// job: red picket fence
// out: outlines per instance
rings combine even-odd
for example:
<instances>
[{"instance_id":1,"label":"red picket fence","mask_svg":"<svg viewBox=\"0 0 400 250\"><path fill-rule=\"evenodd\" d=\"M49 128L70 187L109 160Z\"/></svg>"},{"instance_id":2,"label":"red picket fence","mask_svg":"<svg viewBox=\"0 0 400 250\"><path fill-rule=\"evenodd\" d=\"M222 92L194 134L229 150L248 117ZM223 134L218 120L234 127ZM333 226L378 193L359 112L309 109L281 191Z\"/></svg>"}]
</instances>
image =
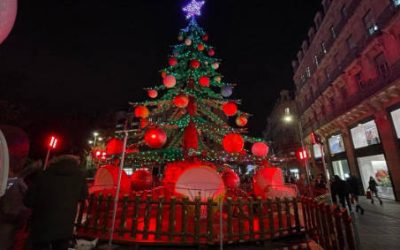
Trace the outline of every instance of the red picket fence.
<instances>
[{"instance_id":1,"label":"red picket fence","mask_svg":"<svg viewBox=\"0 0 400 250\"><path fill-rule=\"evenodd\" d=\"M263 241L307 233L325 249L355 249L354 236L350 217L346 211L323 203L319 203L312 198L290 199L276 199L228 198L222 203L222 214L220 213L221 205L210 199L203 201L198 197L194 199L172 197L168 199L161 196L156 198L150 195L137 195L133 197L124 196L119 201L113 238L115 242L130 244L161 244L176 245L217 244L221 239L226 243L257 241ZM89 199L79 212L76 225L76 232L78 237L95 238L102 240L109 240L112 218L113 196L91 195ZM220 225L222 215L222 235Z\"/></svg>"},{"instance_id":2,"label":"red picket fence","mask_svg":"<svg viewBox=\"0 0 400 250\"><path fill-rule=\"evenodd\" d=\"M351 219L346 209L341 209L335 205L331 205L322 202L318 202L311 198L307 197L302 197L301 199L303 219L305 223L304 225L306 232L326 250L352 250L356 249L354 230Z\"/></svg>"}]
</instances>

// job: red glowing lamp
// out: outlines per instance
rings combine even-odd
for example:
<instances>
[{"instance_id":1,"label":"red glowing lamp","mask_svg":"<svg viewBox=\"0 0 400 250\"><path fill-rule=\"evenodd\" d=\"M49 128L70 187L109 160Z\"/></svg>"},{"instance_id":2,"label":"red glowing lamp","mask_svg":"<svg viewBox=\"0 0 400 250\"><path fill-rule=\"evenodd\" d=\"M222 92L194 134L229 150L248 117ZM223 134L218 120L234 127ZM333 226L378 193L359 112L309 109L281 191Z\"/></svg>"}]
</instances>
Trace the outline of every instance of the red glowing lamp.
<instances>
[{"instance_id":1,"label":"red glowing lamp","mask_svg":"<svg viewBox=\"0 0 400 250\"><path fill-rule=\"evenodd\" d=\"M303 161L307 159L308 157L309 159L309 156L306 149L302 148L301 148L297 150L296 155L296 156L299 161Z\"/></svg>"}]
</instances>

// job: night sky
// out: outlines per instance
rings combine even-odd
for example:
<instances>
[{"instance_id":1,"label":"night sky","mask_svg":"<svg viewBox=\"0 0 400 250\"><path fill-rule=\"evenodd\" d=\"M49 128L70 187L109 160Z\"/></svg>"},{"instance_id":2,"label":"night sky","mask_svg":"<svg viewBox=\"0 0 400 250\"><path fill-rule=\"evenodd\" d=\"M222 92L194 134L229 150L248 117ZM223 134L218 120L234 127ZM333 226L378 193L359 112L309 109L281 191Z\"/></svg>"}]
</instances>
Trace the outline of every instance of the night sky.
<instances>
[{"instance_id":1,"label":"night sky","mask_svg":"<svg viewBox=\"0 0 400 250\"><path fill-rule=\"evenodd\" d=\"M30 122L26 129L33 139L33 147L40 145L37 141L51 130L69 139L67 145L73 147L87 141L88 131L96 127L99 118L106 119L105 114L128 109L128 101L144 100L147 96L143 88L162 83L158 71L167 64L167 59L173 45L177 43L176 37L180 29L185 27L186 21L181 10L186 0L44 0L38 1L20 0L17 19L13 30L10 35L0 46L0 99L24 105L27 111L24 115ZM260 137L265 125L267 116L277 98L281 89L293 89L291 63L308 31L316 12L320 7L320 0L251 1L235 0L208 0L203 8L203 15L197 20L210 36L209 44L216 47L216 57L223 59L220 70L224 76L225 81L238 83L234 97L242 99L241 109L254 115L249 122L250 134ZM86 128L75 120L87 120Z\"/></svg>"}]
</instances>

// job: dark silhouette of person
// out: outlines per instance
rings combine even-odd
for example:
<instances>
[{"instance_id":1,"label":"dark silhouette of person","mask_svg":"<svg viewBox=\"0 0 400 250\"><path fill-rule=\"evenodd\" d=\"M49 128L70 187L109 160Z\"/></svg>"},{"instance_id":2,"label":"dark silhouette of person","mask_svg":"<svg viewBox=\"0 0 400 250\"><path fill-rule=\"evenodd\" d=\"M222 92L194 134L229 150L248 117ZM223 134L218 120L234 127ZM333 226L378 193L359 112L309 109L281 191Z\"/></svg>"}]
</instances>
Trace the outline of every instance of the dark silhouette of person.
<instances>
[{"instance_id":1,"label":"dark silhouette of person","mask_svg":"<svg viewBox=\"0 0 400 250\"><path fill-rule=\"evenodd\" d=\"M347 182L350 188L350 194L353 201L355 202L356 206L356 212L360 212L362 215L364 212L364 210L359 203L359 201L358 197L360 194L360 182L358 178L354 175L351 175L347 180Z\"/></svg>"},{"instance_id":2,"label":"dark silhouette of person","mask_svg":"<svg viewBox=\"0 0 400 250\"><path fill-rule=\"evenodd\" d=\"M28 190L24 200L25 204L32 209L31 238L34 250L68 250L69 241L73 235L73 228L79 202L87 198L88 190L83 174L79 168L79 158L71 155L64 155L51 160L47 169L38 176L33 184Z\"/></svg>"},{"instance_id":3,"label":"dark silhouette of person","mask_svg":"<svg viewBox=\"0 0 400 250\"><path fill-rule=\"evenodd\" d=\"M369 181L369 185L368 188L371 192L372 193L371 196L371 203L374 204L373 194L374 195L375 195L378 200L379 200L381 206L382 204L383 206L383 203L378 194L377 185L378 187L378 185L374 178L371 176Z\"/></svg>"},{"instance_id":4,"label":"dark silhouette of person","mask_svg":"<svg viewBox=\"0 0 400 250\"><path fill-rule=\"evenodd\" d=\"M352 209L349 195L350 193L350 188L347 182L341 179L338 175L334 175L334 177L331 186L331 190L332 200L336 205L337 203L337 196L339 197L339 201L343 208L346 208L346 203L347 201L348 208L351 213Z\"/></svg>"}]
</instances>

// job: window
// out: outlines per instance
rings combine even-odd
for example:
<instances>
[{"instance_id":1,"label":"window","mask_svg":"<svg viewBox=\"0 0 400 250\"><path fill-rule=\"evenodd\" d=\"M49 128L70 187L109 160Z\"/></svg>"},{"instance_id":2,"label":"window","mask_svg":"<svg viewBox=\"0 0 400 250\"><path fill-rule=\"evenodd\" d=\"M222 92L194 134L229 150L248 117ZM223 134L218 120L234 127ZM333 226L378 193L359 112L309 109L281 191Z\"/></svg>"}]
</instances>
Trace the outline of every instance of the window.
<instances>
[{"instance_id":1,"label":"window","mask_svg":"<svg viewBox=\"0 0 400 250\"><path fill-rule=\"evenodd\" d=\"M333 38L336 38L336 34L334 26L333 25L330 27L330 31Z\"/></svg>"},{"instance_id":2,"label":"window","mask_svg":"<svg viewBox=\"0 0 400 250\"><path fill-rule=\"evenodd\" d=\"M311 77L311 71L309 66L307 66L306 69L306 74L308 78Z\"/></svg>"},{"instance_id":3,"label":"window","mask_svg":"<svg viewBox=\"0 0 400 250\"><path fill-rule=\"evenodd\" d=\"M318 56L316 55L314 55L314 61L316 66L318 67L319 65ZM400 1L400 0L399 0L399 1Z\"/></svg>"},{"instance_id":4,"label":"window","mask_svg":"<svg viewBox=\"0 0 400 250\"><path fill-rule=\"evenodd\" d=\"M376 124L374 120L365 123L361 123L357 126L351 129L351 134L355 150L356 149L380 143L380 140Z\"/></svg>"},{"instance_id":5,"label":"window","mask_svg":"<svg viewBox=\"0 0 400 250\"><path fill-rule=\"evenodd\" d=\"M348 164L347 160L339 160L337 161L332 161L333 172L334 174L339 176L340 178L344 180L350 177L350 173Z\"/></svg>"},{"instance_id":6,"label":"window","mask_svg":"<svg viewBox=\"0 0 400 250\"><path fill-rule=\"evenodd\" d=\"M363 20L365 26L368 31L369 34L372 35L379 30L379 29L376 23L371 10L367 10L369 11L364 15Z\"/></svg>"},{"instance_id":7,"label":"window","mask_svg":"<svg viewBox=\"0 0 400 250\"><path fill-rule=\"evenodd\" d=\"M321 48L323 53L326 54L327 52L325 45L325 42L321 42Z\"/></svg>"},{"instance_id":8,"label":"window","mask_svg":"<svg viewBox=\"0 0 400 250\"><path fill-rule=\"evenodd\" d=\"M399 7L400 5L400 0L393 0L393 3L395 7Z\"/></svg>"},{"instance_id":9,"label":"window","mask_svg":"<svg viewBox=\"0 0 400 250\"><path fill-rule=\"evenodd\" d=\"M383 53L381 53L375 57L374 60L379 76L384 76L382 77L388 76L389 72L389 67L387 62Z\"/></svg>"},{"instance_id":10,"label":"window","mask_svg":"<svg viewBox=\"0 0 400 250\"><path fill-rule=\"evenodd\" d=\"M341 134L336 135L332 136L328 139L329 148L331 153L331 154L335 154L340 153L345 151L344 143L343 142L343 138Z\"/></svg>"},{"instance_id":11,"label":"window","mask_svg":"<svg viewBox=\"0 0 400 250\"><path fill-rule=\"evenodd\" d=\"M321 145L319 144L314 144L313 147L314 158L317 159L322 158L322 156Z\"/></svg>"},{"instance_id":12,"label":"window","mask_svg":"<svg viewBox=\"0 0 400 250\"><path fill-rule=\"evenodd\" d=\"M395 110L391 112L390 112L392 119L393 123L396 133L398 139L400 139L400 109L397 109Z\"/></svg>"}]
</instances>

